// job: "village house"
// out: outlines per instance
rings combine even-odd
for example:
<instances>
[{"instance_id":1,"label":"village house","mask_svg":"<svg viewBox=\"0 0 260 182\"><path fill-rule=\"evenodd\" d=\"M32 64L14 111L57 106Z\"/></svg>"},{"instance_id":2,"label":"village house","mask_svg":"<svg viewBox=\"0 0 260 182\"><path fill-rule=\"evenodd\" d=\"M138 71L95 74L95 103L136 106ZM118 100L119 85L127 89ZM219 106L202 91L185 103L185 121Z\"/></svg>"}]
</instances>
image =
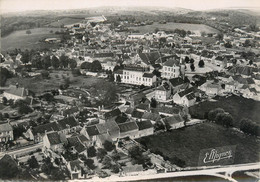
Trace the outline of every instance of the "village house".
<instances>
[{"instance_id":1,"label":"village house","mask_svg":"<svg viewBox=\"0 0 260 182\"><path fill-rule=\"evenodd\" d=\"M46 133L43 138L43 149L48 149L54 151L62 152L63 150L63 146L67 141L65 135L61 134L58 134L58 132L49 132L51 133Z\"/></svg>"},{"instance_id":2,"label":"village house","mask_svg":"<svg viewBox=\"0 0 260 182\"><path fill-rule=\"evenodd\" d=\"M13 130L12 126L8 123L2 123L4 124L0 124L0 142L6 142L14 140L13 131Z\"/></svg>"},{"instance_id":3,"label":"village house","mask_svg":"<svg viewBox=\"0 0 260 182\"><path fill-rule=\"evenodd\" d=\"M165 62L164 62L162 66L161 73L162 73L161 76L163 78L169 79L178 77L182 74L184 74L184 66L180 65L180 59L176 58L171 58L169 59Z\"/></svg>"},{"instance_id":4,"label":"village house","mask_svg":"<svg viewBox=\"0 0 260 182\"><path fill-rule=\"evenodd\" d=\"M60 126L56 123L58 122L51 122L53 123L48 123L41 125L39 125L35 127L30 128L26 131L25 136L27 138L30 140L33 140L35 142L42 142L43 140L43 136L48 132L50 132L55 131L60 132L61 130Z\"/></svg>"},{"instance_id":5,"label":"village house","mask_svg":"<svg viewBox=\"0 0 260 182\"><path fill-rule=\"evenodd\" d=\"M97 136L98 135L100 134L96 126L97 125L93 125L91 126L84 126L80 132L80 134L82 134L86 136L90 141L92 141L93 144L96 142Z\"/></svg>"},{"instance_id":6,"label":"village house","mask_svg":"<svg viewBox=\"0 0 260 182\"><path fill-rule=\"evenodd\" d=\"M137 138L139 137L139 133L138 126L136 123L137 122L125 122L127 123L123 123L118 125L120 130L120 134L119 137L122 138L129 137L133 139Z\"/></svg>"},{"instance_id":7,"label":"village house","mask_svg":"<svg viewBox=\"0 0 260 182\"><path fill-rule=\"evenodd\" d=\"M175 93L173 97L173 102L175 102L177 104L189 107L190 106L194 105L196 101L196 98L194 92L195 92L195 88L194 87L190 87L192 88L189 88L183 91Z\"/></svg>"},{"instance_id":8,"label":"village house","mask_svg":"<svg viewBox=\"0 0 260 182\"><path fill-rule=\"evenodd\" d=\"M183 118L178 114L176 115L175 115L168 117L164 118L163 121L166 126L166 127L170 127L167 129L177 129L185 126Z\"/></svg>"},{"instance_id":9,"label":"village house","mask_svg":"<svg viewBox=\"0 0 260 182\"><path fill-rule=\"evenodd\" d=\"M123 70L122 75L120 73L122 72L116 72L118 73L114 74L115 80L117 80L117 76L118 74L121 78L121 82L124 83L130 84L137 85L151 86L155 84L156 80L156 76L151 73L149 73L149 69L144 67L136 66L131 66L127 65Z\"/></svg>"},{"instance_id":10,"label":"village house","mask_svg":"<svg viewBox=\"0 0 260 182\"><path fill-rule=\"evenodd\" d=\"M166 82L165 82L160 86L156 87L153 91L147 94L146 96L150 101L153 97L156 101L162 102L165 102L170 99L171 93L171 89L168 83Z\"/></svg>"},{"instance_id":11,"label":"village house","mask_svg":"<svg viewBox=\"0 0 260 182\"><path fill-rule=\"evenodd\" d=\"M108 121L104 123L97 124L96 126L98 130L99 134L105 134L109 135L112 140L115 141L116 141L119 136L119 128L117 123L115 122L117 121L111 121L113 120L109 121Z\"/></svg>"},{"instance_id":12,"label":"village house","mask_svg":"<svg viewBox=\"0 0 260 182\"><path fill-rule=\"evenodd\" d=\"M215 83L207 82L205 83L198 88L203 91L208 95L211 96L218 95L220 92L222 88L221 87L218 83Z\"/></svg>"},{"instance_id":13,"label":"village house","mask_svg":"<svg viewBox=\"0 0 260 182\"><path fill-rule=\"evenodd\" d=\"M77 160L71 161L68 162L67 167L68 170L70 174L70 178L73 180L80 179L86 179L88 176L89 169L84 165L84 162L83 162L78 159Z\"/></svg>"},{"instance_id":14,"label":"village house","mask_svg":"<svg viewBox=\"0 0 260 182\"><path fill-rule=\"evenodd\" d=\"M151 124L154 124L158 122L162 119L160 115L158 113L144 112L144 114L143 114L141 119L144 120L149 120L153 123Z\"/></svg>"},{"instance_id":15,"label":"village house","mask_svg":"<svg viewBox=\"0 0 260 182\"><path fill-rule=\"evenodd\" d=\"M72 136L67 138L68 143L71 148L74 154L75 153L85 155L87 158L87 153L86 149L87 149L83 142L79 139L81 138L77 136Z\"/></svg>"},{"instance_id":16,"label":"village house","mask_svg":"<svg viewBox=\"0 0 260 182\"><path fill-rule=\"evenodd\" d=\"M152 135L154 134L154 130L153 125L150 120L147 120L143 121L136 122L137 126L138 124L139 132L139 137L142 137Z\"/></svg>"},{"instance_id":17,"label":"village house","mask_svg":"<svg viewBox=\"0 0 260 182\"><path fill-rule=\"evenodd\" d=\"M133 166L123 166L122 168L122 172L120 172L120 176L134 176L141 175L143 171L143 166L141 165L135 165Z\"/></svg>"},{"instance_id":18,"label":"village house","mask_svg":"<svg viewBox=\"0 0 260 182\"><path fill-rule=\"evenodd\" d=\"M106 141L113 142L113 141L110 135L106 133L102 134L101 134L97 136L96 145L97 147L102 148Z\"/></svg>"}]
</instances>

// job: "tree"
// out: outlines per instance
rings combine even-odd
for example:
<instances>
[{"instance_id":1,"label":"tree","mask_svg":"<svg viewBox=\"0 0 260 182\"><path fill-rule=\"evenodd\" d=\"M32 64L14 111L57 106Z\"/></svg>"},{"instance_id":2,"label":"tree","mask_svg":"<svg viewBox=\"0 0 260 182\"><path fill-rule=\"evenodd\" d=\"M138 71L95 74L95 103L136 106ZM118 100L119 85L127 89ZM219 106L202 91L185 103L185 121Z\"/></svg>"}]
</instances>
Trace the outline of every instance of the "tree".
<instances>
[{"instance_id":1,"label":"tree","mask_svg":"<svg viewBox=\"0 0 260 182\"><path fill-rule=\"evenodd\" d=\"M224 110L221 108L217 108L212 110L208 113L208 117L209 121L215 121L216 119L217 114L220 113L224 113Z\"/></svg>"},{"instance_id":2,"label":"tree","mask_svg":"<svg viewBox=\"0 0 260 182\"><path fill-rule=\"evenodd\" d=\"M117 75L116 80L116 82L121 83L121 76L119 75Z\"/></svg>"},{"instance_id":3,"label":"tree","mask_svg":"<svg viewBox=\"0 0 260 182\"><path fill-rule=\"evenodd\" d=\"M142 149L138 146L134 146L130 148L128 152L129 154L132 159L132 163L135 164L142 164L143 166L147 163L150 162L150 158L147 156L143 155Z\"/></svg>"},{"instance_id":4,"label":"tree","mask_svg":"<svg viewBox=\"0 0 260 182\"><path fill-rule=\"evenodd\" d=\"M45 70L44 69L41 73L42 77L46 79L50 78L49 77L49 71Z\"/></svg>"},{"instance_id":5,"label":"tree","mask_svg":"<svg viewBox=\"0 0 260 182\"><path fill-rule=\"evenodd\" d=\"M39 69L42 69L44 66L41 55L39 54L35 54L30 56L33 57L31 59L32 67ZM32 52L31 54L33 54Z\"/></svg>"},{"instance_id":6,"label":"tree","mask_svg":"<svg viewBox=\"0 0 260 182\"><path fill-rule=\"evenodd\" d=\"M244 132L245 133L257 136L260 136L260 126L258 124L247 118L243 118L240 122L240 130Z\"/></svg>"},{"instance_id":7,"label":"tree","mask_svg":"<svg viewBox=\"0 0 260 182\"><path fill-rule=\"evenodd\" d=\"M102 161L103 168L107 168L105 169L111 168L112 164L111 162L112 162L111 158L107 156L104 156L103 160Z\"/></svg>"},{"instance_id":8,"label":"tree","mask_svg":"<svg viewBox=\"0 0 260 182\"><path fill-rule=\"evenodd\" d=\"M101 63L97 60L94 60L91 65L91 71L96 72L103 70L102 69Z\"/></svg>"},{"instance_id":9,"label":"tree","mask_svg":"<svg viewBox=\"0 0 260 182\"><path fill-rule=\"evenodd\" d=\"M194 64L194 59L192 57L190 60L191 65L193 62Z\"/></svg>"},{"instance_id":10,"label":"tree","mask_svg":"<svg viewBox=\"0 0 260 182\"><path fill-rule=\"evenodd\" d=\"M198 64L198 65L200 68L204 67L205 64L203 60L200 60Z\"/></svg>"},{"instance_id":11,"label":"tree","mask_svg":"<svg viewBox=\"0 0 260 182\"><path fill-rule=\"evenodd\" d=\"M155 98L153 98L152 97L150 106L154 108L156 108L157 104L157 102Z\"/></svg>"},{"instance_id":12,"label":"tree","mask_svg":"<svg viewBox=\"0 0 260 182\"><path fill-rule=\"evenodd\" d=\"M218 33L216 37L217 40L222 41L224 36L222 33Z\"/></svg>"},{"instance_id":13,"label":"tree","mask_svg":"<svg viewBox=\"0 0 260 182\"><path fill-rule=\"evenodd\" d=\"M81 74L80 70L78 69L72 69L72 72L73 76L80 76Z\"/></svg>"},{"instance_id":14,"label":"tree","mask_svg":"<svg viewBox=\"0 0 260 182\"><path fill-rule=\"evenodd\" d=\"M111 166L111 171L114 173L119 173L120 169L118 165L116 164L115 164Z\"/></svg>"},{"instance_id":15,"label":"tree","mask_svg":"<svg viewBox=\"0 0 260 182\"><path fill-rule=\"evenodd\" d=\"M26 49L23 53L22 51L21 57L21 61L22 63L27 64L30 60L30 54L28 50Z\"/></svg>"},{"instance_id":16,"label":"tree","mask_svg":"<svg viewBox=\"0 0 260 182\"><path fill-rule=\"evenodd\" d=\"M56 69L59 68L60 65L59 60L55 55L53 55L51 60L51 64L55 70Z\"/></svg>"},{"instance_id":17,"label":"tree","mask_svg":"<svg viewBox=\"0 0 260 182\"><path fill-rule=\"evenodd\" d=\"M249 65L252 65L253 64L253 60L251 58L249 61Z\"/></svg>"},{"instance_id":18,"label":"tree","mask_svg":"<svg viewBox=\"0 0 260 182\"><path fill-rule=\"evenodd\" d=\"M110 152L111 151L114 149L115 149L115 145L111 142L107 140L106 140L103 145L106 151Z\"/></svg>"},{"instance_id":19,"label":"tree","mask_svg":"<svg viewBox=\"0 0 260 182\"><path fill-rule=\"evenodd\" d=\"M87 62L83 62L80 67L82 68L80 69L85 69L90 70L91 68L91 63Z\"/></svg>"},{"instance_id":20,"label":"tree","mask_svg":"<svg viewBox=\"0 0 260 182\"><path fill-rule=\"evenodd\" d=\"M59 158L55 157L54 161L57 166L61 165L59 164L61 163Z\"/></svg>"},{"instance_id":21,"label":"tree","mask_svg":"<svg viewBox=\"0 0 260 182\"><path fill-rule=\"evenodd\" d=\"M189 65L191 66L190 67L191 71L195 72L193 71L195 71L195 67L193 63Z\"/></svg>"},{"instance_id":22,"label":"tree","mask_svg":"<svg viewBox=\"0 0 260 182\"><path fill-rule=\"evenodd\" d=\"M2 99L3 104L6 105L7 105L8 100L6 99L8 98L4 97Z\"/></svg>"},{"instance_id":23,"label":"tree","mask_svg":"<svg viewBox=\"0 0 260 182\"><path fill-rule=\"evenodd\" d=\"M27 163L28 163L30 168L35 169L33 168L38 168L39 166L38 162L35 157L36 156L30 156L32 157L28 159Z\"/></svg>"},{"instance_id":24,"label":"tree","mask_svg":"<svg viewBox=\"0 0 260 182\"><path fill-rule=\"evenodd\" d=\"M40 98L48 102L54 101L54 97L53 94L49 93L44 93Z\"/></svg>"},{"instance_id":25,"label":"tree","mask_svg":"<svg viewBox=\"0 0 260 182\"><path fill-rule=\"evenodd\" d=\"M5 180L6 178L6 180L15 179L16 177L19 173L19 169L16 163L9 155L5 155L2 159L1 157L0 166L0 178L1 180Z\"/></svg>"},{"instance_id":26,"label":"tree","mask_svg":"<svg viewBox=\"0 0 260 182\"><path fill-rule=\"evenodd\" d=\"M106 150L102 148L98 148L97 151L97 158L102 161L103 159L107 154Z\"/></svg>"},{"instance_id":27,"label":"tree","mask_svg":"<svg viewBox=\"0 0 260 182\"><path fill-rule=\"evenodd\" d=\"M42 58L43 67L46 69L48 69L52 64L51 63L51 59L49 55L47 55Z\"/></svg>"},{"instance_id":28,"label":"tree","mask_svg":"<svg viewBox=\"0 0 260 182\"><path fill-rule=\"evenodd\" d=\"M84 164L88 166L89 168L93 170L94 169L97 167L94 165L94 160L90 159L86 159L85 161L84 159Z\"/></svg>"},{"instance_id":29,"label":"tree","mask_svg":"<svg viewBox=\"0 0 260 182\"><path fill-rule=\"evenodd\" d=\"M13 77L13 73L6 68L0 67L0 86L5 86L6 81L8 78L12 78Z\"/></svg>"},{"instance_id":30,"label":"tree","mask_svg":"<svg viewBox=\"0 0 260 182\"><path fill-rule=\"evenodd\" d=\"M29 34L27 35L31 34L31 31L30 30L26 30L26 34Z\"/></svg>"},{"instance_id":31,"label":"tree","mask_svg":"<svg viewBox=\"0 0 260 182\"><path fill-rule=\"evenodd\" d=\"M185 56L185 63L189 63L190 61L189 57L187 56Z\"/></svg>"},{"instance_id":32,"label":"tree","mask_svg":"<svg viewBox=\"0 0 260 182\"><path fill-rule=\"evenodd\" d=\"M13 134L15 139L17 139L22 136L23 136L23 133L27 131L26 130L22 125L17 125L19 126L14 126L13 129Z\"/></svg>"},{"instance_id":33,"label":"tree","mask_svg":"<svg viewBox=\"0 0 260 182\"><path fill-rule=\"evenodd\" d=\"M73 69L77 67L77 62L73 59L69 59L69 65L71 69Z\"/></svg>"},{"instance_id":34,"label":"tree","mask_svg":"<svg viewBox=\"0 0 260 182\"><path fill-rule=\"evenodd\" d=\"M120 156L116 149L114 149L113 153L112 151L112 156L111 156L114 161L116 161L120 160L121 157Z\"/></svg>"},{"instance_id":35,"label":"tree","mask_svg":"<svg viewBox=\"0 0 260 182\"><path fill-rule=\"evenodd\" d=\"M233 126L233 118L230 114L222 113L218 113L216 116L216 123L226 127L230 127Z\"/></svg>"},{"instance_id":36,"label":"tree","mask_svg":"<svg viewBox=\"0 0 260 182\"><path fill-rule=\"evenodd\" d=\"M96 150L94 146L92 146L88 148L87 151L89 157L95 157L97 155Z\"/></svg>"},{"instance_id":37,"label":"tree","mask_svg":"<svg viewBox=\"0 0 260 182\"><path fill-rule=\"evenodd\" d=\"M67 68L69 63L69 59L66 55L62 54L60 57L60 67Z\"/></svg>"}]
</instances>

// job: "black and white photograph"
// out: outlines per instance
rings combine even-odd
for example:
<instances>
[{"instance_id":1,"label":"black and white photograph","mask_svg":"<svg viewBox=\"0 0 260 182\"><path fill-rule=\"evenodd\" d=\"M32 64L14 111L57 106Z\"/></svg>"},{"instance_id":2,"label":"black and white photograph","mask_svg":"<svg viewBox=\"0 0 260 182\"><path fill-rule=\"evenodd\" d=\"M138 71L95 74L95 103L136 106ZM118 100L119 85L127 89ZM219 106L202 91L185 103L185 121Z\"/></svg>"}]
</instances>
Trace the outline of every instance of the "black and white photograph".
<instances>
[{"instance_id":1,"label":"black and white photograph","mask_svg":"<svg viewBox=\"0 0 260 182\"><path fill-rule=\"evenodd\" d=\"M36 181L119 182L196 182L260 182L260 0L0 0L0 25L1 29L0 48L0 181L17 181L32 182Z\"/></svg>"}]
</instances>

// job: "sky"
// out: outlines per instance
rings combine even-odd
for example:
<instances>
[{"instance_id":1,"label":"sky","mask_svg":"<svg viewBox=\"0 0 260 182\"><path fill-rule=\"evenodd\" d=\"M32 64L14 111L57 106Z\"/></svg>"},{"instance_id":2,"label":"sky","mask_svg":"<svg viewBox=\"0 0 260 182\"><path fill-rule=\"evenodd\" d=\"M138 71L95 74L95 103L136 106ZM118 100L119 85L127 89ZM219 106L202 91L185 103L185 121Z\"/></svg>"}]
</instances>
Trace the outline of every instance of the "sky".
<instances>
[{"instance_id":1,"label":"sky","mask_svg":"<svg viewBox=\"0 0 260 182\"><path fill-rule=\"evenodd\" d=\"M14 12L30 10L53 10L74 9L89 8L93 7L106 6L123 6L127 7L144 6L154 6L167 7L171 8L178 7L196 10L202 10L215 9L235 7L236 8L243 8L247 7L260 8L260 0L0 0L1 13Z\"/></svg>"}]
</instances>

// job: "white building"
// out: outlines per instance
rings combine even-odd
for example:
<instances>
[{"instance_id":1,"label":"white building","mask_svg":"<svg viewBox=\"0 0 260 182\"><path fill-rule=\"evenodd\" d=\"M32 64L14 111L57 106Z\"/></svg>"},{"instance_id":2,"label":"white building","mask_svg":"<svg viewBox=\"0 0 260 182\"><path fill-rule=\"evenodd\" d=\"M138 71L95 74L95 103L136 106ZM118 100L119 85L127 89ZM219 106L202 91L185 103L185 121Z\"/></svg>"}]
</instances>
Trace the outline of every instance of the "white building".
<instances>
[{"instance_id":1,"label":"white building","mask_svg":"<svg viewBox=\"0 0 260 182\"><path fill-rule=\"evenodd\" d=\"M165 62L163 64L163 68L162 66L161 73L162 73L161 76L162 78L166 78L169 79L179 77L181 73L181 69L180 60L179 60L175 58L170 58L172 59L169 59Z\"/></svg>"},{"instance_id":2,"label":"white building","mask_svg":"<svg viewBox=\"0 0 260 182\"><path fill-rule=\"evenodd\" d=\"M151 73L149 73L148 69L143 67L135 66L126 66L123 70L122 72L118 72L114 74L115 78L116 81L119 74L121 78L121 82L124 83L136 85L153 86L156 81L156 76ZM123 74L120 74L121 73Z\"/></svg>"},{"instance_id":3,"label":"white building","mask_svg":"<svg viewBox=\"0 0 260 182\"><path fill-rule=\"evenodd\" d=\"M4 98L5 96L8 100L13 99L15 101L21 99L25 99L29 94L29 93L28 89L22 88L24 87L19 87L18 84L16 86L12 85L10 85L8 89L4 91L3 96Z\"/></svg>"}]
</instances>

